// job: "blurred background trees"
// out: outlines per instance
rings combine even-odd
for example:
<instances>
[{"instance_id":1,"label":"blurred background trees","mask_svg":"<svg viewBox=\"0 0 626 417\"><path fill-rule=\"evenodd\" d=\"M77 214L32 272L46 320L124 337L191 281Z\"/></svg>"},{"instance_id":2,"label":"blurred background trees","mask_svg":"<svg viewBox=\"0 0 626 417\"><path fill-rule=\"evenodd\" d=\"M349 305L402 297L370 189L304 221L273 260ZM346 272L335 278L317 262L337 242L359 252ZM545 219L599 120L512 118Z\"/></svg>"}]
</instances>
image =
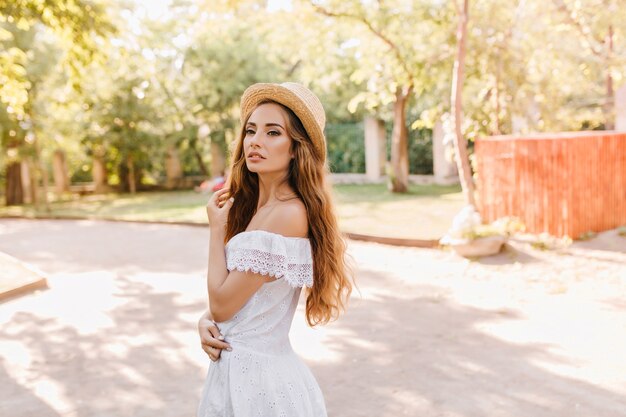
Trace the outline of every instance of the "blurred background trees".
<instances>
[{"instance_id":1,"label":"blurred background trees","mask_svg":"<svg viewBox=\"0 0 626 417\"><path fill-rule=\"evenodd\" d=\"M432 130L438 122L450 120L453 67L457 50L458 11L453 2L396 0L383 2L347 1L236 1L174 0L170 1L0 0L0 184L7 204L46 204L49 195L59 197L85 182L96 191L186 187L205 178L220 175L227 165L228 150L238 133L238 104L242 91L253 82L299 81L310 86L324 101L328 118L327 133L330 169L336 172L364 172L363 118L369 116L382 120L388 133L389 178L393 191L405 192L409 174L432 174ZM469 1L460 134L470 145L477 136L523 132L612 128L614 91L623 81L626 68L626 44L623 23L626 19L626 10L618 0L550 0Z\"/></svg>"}]
</instances>

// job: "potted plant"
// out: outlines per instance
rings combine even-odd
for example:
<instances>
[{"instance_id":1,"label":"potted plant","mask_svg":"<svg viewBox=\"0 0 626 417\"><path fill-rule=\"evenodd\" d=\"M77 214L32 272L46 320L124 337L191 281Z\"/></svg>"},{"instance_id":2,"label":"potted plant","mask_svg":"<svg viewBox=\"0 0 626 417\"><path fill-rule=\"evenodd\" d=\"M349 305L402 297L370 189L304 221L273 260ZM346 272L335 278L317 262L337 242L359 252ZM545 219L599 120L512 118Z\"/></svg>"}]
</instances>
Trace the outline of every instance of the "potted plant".
<instances>
[{"instance_id":1,"label":"potted plant","mask_svg":"<svg viewBox=\"0 0 626 417\"><path fill-rule=\"evenodd\" d=\"M505 217L497 220L489 224L484 224L480 215L474 207L470 205L465 207L454 217L452 225L445 236L440 240L440 244L451 247L458 254L465 257L476 257L487 256L499 253L507 239L513 232L524 230L524 226L517 218L511 217Z\"/></svg>"}]
</instances>

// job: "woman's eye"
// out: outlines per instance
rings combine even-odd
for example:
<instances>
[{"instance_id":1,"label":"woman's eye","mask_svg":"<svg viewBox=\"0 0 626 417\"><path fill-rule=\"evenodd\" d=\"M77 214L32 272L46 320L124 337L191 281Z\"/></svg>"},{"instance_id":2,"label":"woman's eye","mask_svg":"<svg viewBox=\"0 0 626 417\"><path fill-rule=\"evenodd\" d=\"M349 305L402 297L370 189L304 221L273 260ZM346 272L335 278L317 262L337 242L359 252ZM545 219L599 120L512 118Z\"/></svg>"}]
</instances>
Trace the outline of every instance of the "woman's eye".
<instances>
[{"instance_id":1,"label":"woman's eye","mask_svg":"<svg viewBox=\"0 0 626 417\"><path fill-rule=\"evenodd\" d=\"M279 136L280 134L280 132L276 131L270 131L269 130L268 135L273 136Z\"/></svg>"},{"instance_id":2,"label":"woman's eye","mask_svg":"<svg viewBox=\"0 0 626 417\"><path fill-rule=\"evenodd\" d=\"M250 129L246 129L246 132L245 130L246 135L253 135L255 134L254 130Z\"/></svg>"}]
</instances>

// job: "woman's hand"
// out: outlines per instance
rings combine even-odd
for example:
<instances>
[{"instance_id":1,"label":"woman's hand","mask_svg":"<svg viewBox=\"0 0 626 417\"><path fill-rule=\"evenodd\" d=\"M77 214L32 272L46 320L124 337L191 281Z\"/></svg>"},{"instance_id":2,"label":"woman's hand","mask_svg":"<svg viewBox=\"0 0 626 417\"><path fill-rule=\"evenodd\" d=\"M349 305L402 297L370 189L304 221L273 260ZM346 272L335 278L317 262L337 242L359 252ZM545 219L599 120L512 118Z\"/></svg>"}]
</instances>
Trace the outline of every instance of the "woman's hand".
<instances>
[{"instance_id":1,"label":"woman's hand","mask_svg":"<svg viewBox=\"0 0 626 417\"><path fill-rule=\"evenodd\" d=\"M209 311L206 311L201 317L198 322L198 329L201 341L202 348L213 362L217 361L220 357L222 349L231 350L231 348L229 344L223 341L224 339L219 330L215 322L213 321Z\"/></svg>"},{"instance_id":2,"label":"woman's hand","mask_svg":"<svg viewBox=\"0 0 626 417\"><path fill-rule=\"evenodd\" d=\"M228 218L228 213L234 201L233 197L228 198L229 193L229 188L222 188L214 193L209 200L206 206L207 215L210 227L214 229L220 230L224 229Z\"/></svg>"}]
</instances>

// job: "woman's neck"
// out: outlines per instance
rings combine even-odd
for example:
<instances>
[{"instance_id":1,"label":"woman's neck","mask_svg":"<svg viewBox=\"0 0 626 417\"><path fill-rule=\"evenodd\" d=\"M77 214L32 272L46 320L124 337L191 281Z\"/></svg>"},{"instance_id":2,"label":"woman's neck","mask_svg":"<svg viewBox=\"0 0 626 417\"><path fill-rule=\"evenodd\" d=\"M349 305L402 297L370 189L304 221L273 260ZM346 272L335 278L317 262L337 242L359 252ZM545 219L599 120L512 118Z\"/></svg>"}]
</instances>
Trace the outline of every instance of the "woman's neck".
<instances>
[{"instance_id":1,"label":"woman's neck","mask_svg":"<svg viewBox=\"0 0 626 417\"><path fill-rule=\"evenodd\" d=\"M269 180L266 178L259 177L259 195L258 199L257 210L264 207L295 197L296 195L289 185L281 180L277 179Z\"/></svg>"}]
</instances>

